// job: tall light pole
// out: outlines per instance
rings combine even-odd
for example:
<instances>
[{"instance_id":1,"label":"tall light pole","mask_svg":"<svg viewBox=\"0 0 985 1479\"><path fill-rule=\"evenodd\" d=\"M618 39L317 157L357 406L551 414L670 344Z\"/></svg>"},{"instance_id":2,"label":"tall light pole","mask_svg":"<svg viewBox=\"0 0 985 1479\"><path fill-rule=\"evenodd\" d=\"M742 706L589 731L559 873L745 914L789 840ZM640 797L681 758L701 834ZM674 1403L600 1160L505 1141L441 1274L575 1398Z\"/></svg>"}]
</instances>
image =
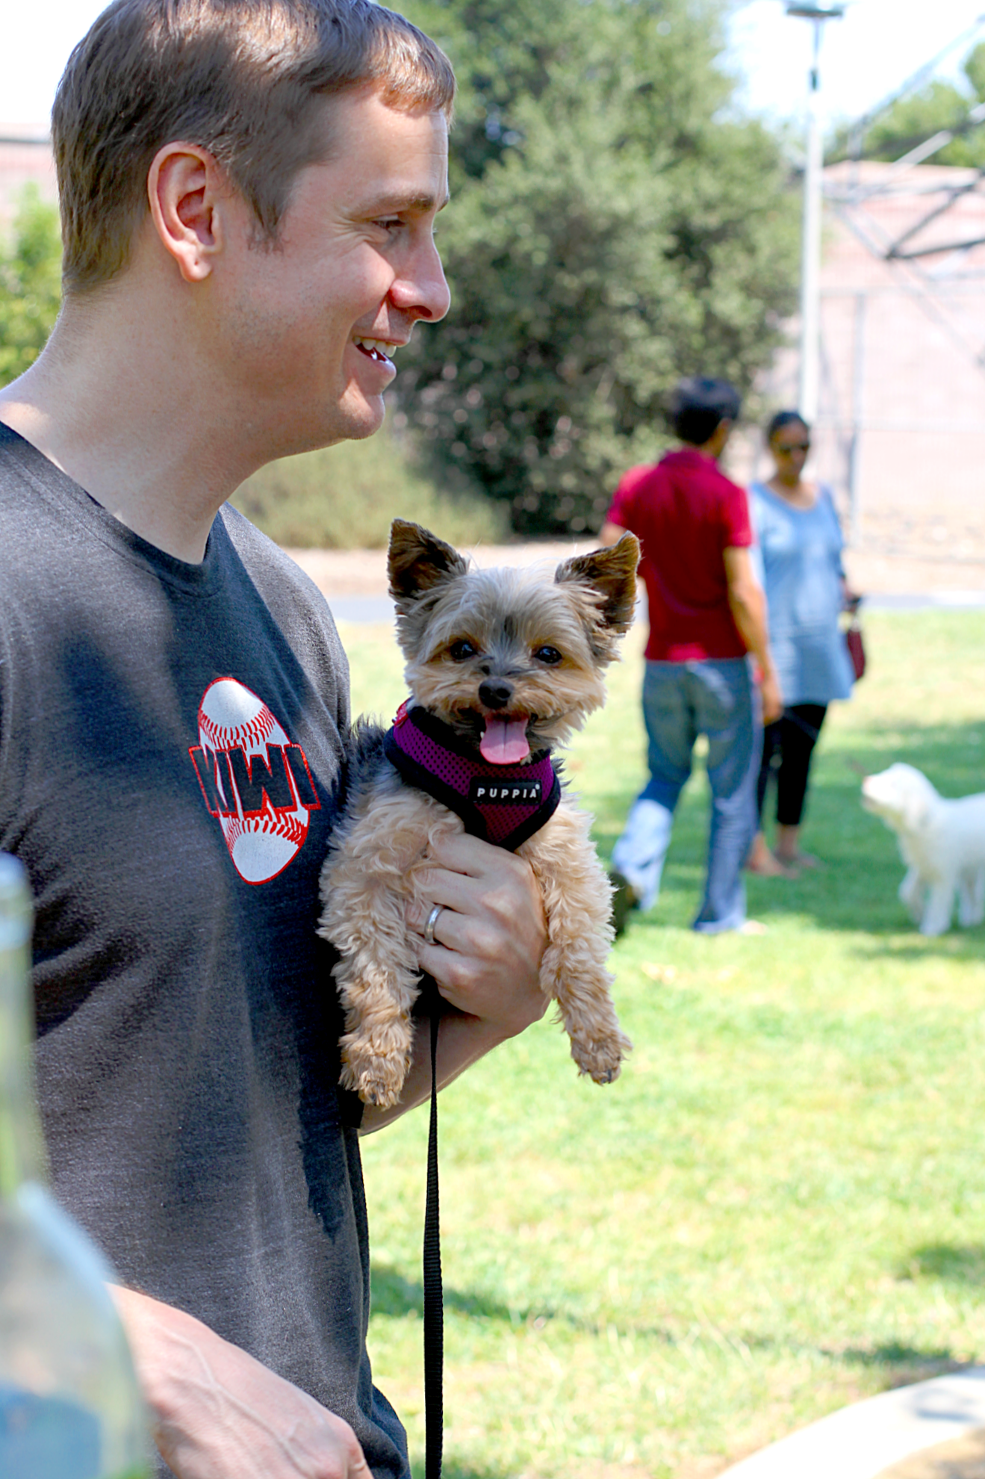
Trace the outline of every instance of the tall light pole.
<instances>
[{"instance_id":1,"label":"tall light pole","mask_svg":"<svg viewBox=\"0 0 985 1479\"><path fill-rule=\"evenodd\" d=\"M811 20L813 29L812 62L809 81L805 174L804 178L800 300L801 318L800 367L798 405L801 414L810 425L816 420L819 399L820 335L820 276L822 208L823 143L820 110L820 80L819 61L823 21L843 16L844 8L842 4L802 4L787 0L786 14Z\"/></svg>"}]
</instances>

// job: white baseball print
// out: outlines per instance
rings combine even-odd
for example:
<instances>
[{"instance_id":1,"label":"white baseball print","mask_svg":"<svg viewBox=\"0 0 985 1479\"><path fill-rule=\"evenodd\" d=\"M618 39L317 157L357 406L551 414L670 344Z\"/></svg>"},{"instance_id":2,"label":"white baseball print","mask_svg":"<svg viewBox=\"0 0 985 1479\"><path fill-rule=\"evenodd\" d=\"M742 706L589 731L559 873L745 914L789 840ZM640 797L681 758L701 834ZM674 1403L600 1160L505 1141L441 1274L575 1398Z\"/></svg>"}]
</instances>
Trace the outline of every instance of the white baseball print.
<instances>
[{"instance_id":1,"label":"white baseball print","mask_svg":"<svg viewBox=\"0 0 985 1479\"><path fill-rule=\"evenodd\" d=\"M198 712L199 739L203 750L210 753L209 764L222 804L217 816L233 863L241 877L249 883L263 883L282 871L302 847L308 831L309 808L302 804L292 771L284 758L292 742L263 700L237 680L228 677L214 681L205 691ZM282 791L289 788L290 804L275 806L267 789L262 788L264 775L276 775ZM247 780L251 783L251 793L244 798ZM263 805L254 805L260 794Z\"/></svg>"}]
</instances>

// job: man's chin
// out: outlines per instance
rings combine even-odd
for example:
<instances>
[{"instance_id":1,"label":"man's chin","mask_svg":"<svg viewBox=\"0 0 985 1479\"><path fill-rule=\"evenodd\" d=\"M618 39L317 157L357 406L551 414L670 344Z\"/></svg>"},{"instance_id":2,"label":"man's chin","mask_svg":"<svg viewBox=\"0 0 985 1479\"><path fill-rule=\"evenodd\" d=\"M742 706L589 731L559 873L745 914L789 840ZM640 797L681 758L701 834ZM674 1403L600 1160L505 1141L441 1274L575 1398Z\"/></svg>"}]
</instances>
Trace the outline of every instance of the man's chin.
<instances>
[{"instance_id":1,"label":"man's chin","mask_svg":"<svg viewBox=\"0 0 985 1479\"><path fill-rule=\"evenodd\" d=\"M376 405L369 402L358 408L338 408L331 417L313 418L304 427L296 425L286 429L287 435L278 438L276 448L268 447L266 461L313 452L346 442L369 439L383 426L385 410L381 397Z\"/></svg>"},{"instance_id":2,"label":"man's chin","mask_svg":"<svg viewBox=\"0 0 985 1479\"><path fill-rule=\"evenodd\" d=\"M383 394L360 398L360 402L341 406L339 416L340 432L333 440L361 440L372 436L382 427L385 417L385 406Z\"/></svg>"}]
</instances>

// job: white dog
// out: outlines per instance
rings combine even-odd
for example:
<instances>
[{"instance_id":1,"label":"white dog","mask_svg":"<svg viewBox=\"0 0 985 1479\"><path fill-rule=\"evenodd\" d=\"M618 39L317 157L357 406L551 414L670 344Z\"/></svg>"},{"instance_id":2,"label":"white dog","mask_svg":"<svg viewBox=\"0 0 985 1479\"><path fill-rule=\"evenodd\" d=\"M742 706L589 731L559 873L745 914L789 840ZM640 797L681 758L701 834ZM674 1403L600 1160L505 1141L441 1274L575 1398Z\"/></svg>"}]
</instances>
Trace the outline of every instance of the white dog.
<instances>
[{"instance_id":1,"label":"white dog","mask_svg":"<svg viewBox=\"0 0 985 1479\"><path fill-rule=\"evenodd\" d=\"M924 935L936 936L950 929L955 891L959 896L958 918L963 927L979 924L985 919L985 792L956 799L944 799L919 769L897 762L884 771L864 778L862 785L862 806L880 817L897 836L902 858L908 869L899 889L899 896Z\"/></svg>"}]
</instances>

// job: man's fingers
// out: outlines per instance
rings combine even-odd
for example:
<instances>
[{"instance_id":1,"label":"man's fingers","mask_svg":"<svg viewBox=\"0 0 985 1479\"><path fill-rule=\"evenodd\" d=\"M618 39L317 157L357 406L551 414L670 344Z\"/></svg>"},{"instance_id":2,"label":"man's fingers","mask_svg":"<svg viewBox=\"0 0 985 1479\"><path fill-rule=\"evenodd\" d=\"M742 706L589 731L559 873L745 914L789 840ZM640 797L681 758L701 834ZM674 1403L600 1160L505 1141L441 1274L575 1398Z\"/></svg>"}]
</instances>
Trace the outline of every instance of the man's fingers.
<instances>
[{"instance_id":1,"label":"man's fingers","mask_svg":"<svg viewBox=\"0 0 985 1479\"><path fill-rule=\"evenodd\" d=\"M419 945L421 950L439 948L458 948L459 932L457 927L462 921L462 916L448 906L425 901L420 904L407 905L406 916L408 925L420 938Z\"/></svg>"},{"instance_id":2,"label":"man's fingers","mask_svg":"<svg viewBox=\"0 0 985 1479\"><path fill-rule=\"evenodd\" d=\"M423 936L427 927L428 920L434 908L438 907L449 913L461 912L448 898L449 893L455 891L442 887L440 879L435 875L420 875L417 881L419 893L405 905L405 916L408 926L419 934ZM437 930L437 920L432 928Z\"/></svg>"},{"instance_id":3,"label":"man's fingers","mask_svg":"<svg viewBox=\"0 0 985 1479\"><path fill-rule=\"evenodd\" d=\"M516 855L479 838L466 833L443 833L433 839L430 845L430 856L439 869L446 870L472 878L483 878L491 872L498 873L504 866L522 872L527 867Z\"/></svg>"},{"instance_id":4,"label":"man's fingers","mask_svg":"<svg viewBox=\"0 0 985 1479\"><path fill-rule=\"evenodd\" d=\"M360 1444L352 1432L347 1479L373 1479L372 1473L367 1463Z\"/></svg>"},{"instance_id":5,"label":"man's fingers","mask_svg":"<svg viewBox=\"0 0 985 1479\"><path fill-rule=\"evenodd\" d=\"M452 835L436 840L431 850L430 863L415 870L415 897L406 904L405 917L410 928L423 937L431 910L436 904L460 918L453 922L444 914L434 926L435 938L461 949L461 925L480 916L498 919L505 923L515 915L521 901L529 894L540 895L527 863L502 849L467 835ZM449 924L455 935L455 942L446 939Z\"/></svg>"}]
</instances>

